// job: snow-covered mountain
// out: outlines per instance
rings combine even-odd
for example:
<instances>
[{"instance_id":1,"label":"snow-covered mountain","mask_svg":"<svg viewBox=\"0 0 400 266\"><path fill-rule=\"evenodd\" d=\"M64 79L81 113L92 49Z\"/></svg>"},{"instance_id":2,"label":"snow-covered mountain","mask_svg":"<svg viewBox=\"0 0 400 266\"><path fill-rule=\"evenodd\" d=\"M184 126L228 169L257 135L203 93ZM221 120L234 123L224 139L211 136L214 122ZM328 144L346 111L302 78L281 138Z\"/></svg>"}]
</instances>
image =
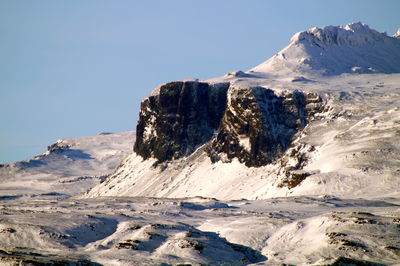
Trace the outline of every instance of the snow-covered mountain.
<instances>
[{"instance_id":1,"label":"snow-covered mountain","mask_svg":"<svg viewBox=\"0 0 400 266\"><path fill-rule=\"evenodd\" d=\"M316 27L306 31L296 33L291 39L289 45L270 59L250 70L250 72L271 73L269 74L283 73L287 74L291 73L334 75L345 73L400 73L400 42L397 35L389 36L384 33L380 33L361 23L353 23L343 27L330 26L322 28Z\"/></svg>"},{"instance_id":2,"label":"snow-covered mountain","mask_svg":"<svg viewBox=\"0 0 400 266\"><path fill-rule=\"evenodd\" d=\"M222 77L206 80L183 80L160 85L142 102L137 131L61 140L50 146L48 152L27 161L0 166L0 264L11 265L198 265L271 265L286 264L305 265L392 265L400 262L400 47L399 32L392 37L371 29L365 24L356 23L341 27L314 28L294 35L289 45L275 56L247 72L233 71Z\"/></svg>"},{"instance_id":3,"label":"snow-covered mountain","mask_svg":"<svg viewBox=\"0 0 400 266\"><path fill-rule=\"evenodd\" d=\"M289 45L277 55L246 73L239 71L229 73L225 76L205 81L189 80L167 83L155 89L152 94L142 102L135 146L135 153L128 157L117 171L104 182L90 191L87 197L125 195L130 196L182 197L192 196L215 197L222 199L255 199L294 195L317 195L321 193L343 196L379 197L383 195L398 195L399 179L400 144L398 118L400 114L400 73L385 74L377 72L400 72L400 39L380 33L359 22L342 27L315 28L295 34ZM375 69L370 73L351 72L354 66Z\"/></svg>"},{"instance_id":4,"label":"snow-covered mountain","mask_svg":"<svg viewBox=\"0 0 400 266\"><path fill-rule=\"evenodd\" d=\"M29 160L8 164L0 165L0 189L2 197L12 197L12 198L45 196L50 193L56 196L66 197L82 193L98 184L108 175L115 171L122 159L131 153L133 144L135 139L135 132L129 131L130 132L110 133L103 133L96 136L61 139L48 147L48 151Z\"/></svg>"}]
</instances>

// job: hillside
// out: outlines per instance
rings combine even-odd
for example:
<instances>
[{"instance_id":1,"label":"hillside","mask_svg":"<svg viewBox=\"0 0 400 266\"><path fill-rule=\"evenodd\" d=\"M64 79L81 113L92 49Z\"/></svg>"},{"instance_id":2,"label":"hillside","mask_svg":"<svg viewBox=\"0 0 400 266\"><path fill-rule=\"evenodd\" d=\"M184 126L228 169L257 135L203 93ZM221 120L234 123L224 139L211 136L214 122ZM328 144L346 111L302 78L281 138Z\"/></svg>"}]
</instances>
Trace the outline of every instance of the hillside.
<instances>
[{"instance_id":1,"label":"hillside","mask_svg":"<svg viewBox=\"0 0 400 266\"><path fill-rule=\"evenodd\" d=\"M2 197L11 197L11 198L47 196L49 193L55 196L67 197L81 193L100 183L100 181L113 172L118 167L121 160L131 153L131 147L134 143L135 135L133 131L128 132L112 133L103 133L96 136L60 139L55 143L48 146L48 151L29 160L8 164L0 165L0 189Z\"/></svg>"},{"instance_id":2,"label":"hillside","mask_svg":"<svg viewBox=\"0 0 400 266\"><path fill-rule=\"evenodd\" d=\"M400 109L400 40L371 29L366 24L356 23L341 27L314 28L294 35L289 45L275 56L248 72L234 71L222 77L202 81L188 80L168 83L156 88L150 96L143 100L136 135L135 152L124 161L119 169L104 182L90 191L85 197L125 195L130 196L183 197L199 196L223 199L262 199L279 196L329 194L344 197L379 197L383 195L398 196L400 151L399 122ZM357 71L368 67L374 71Z\"/></svg>"}]
</instances>

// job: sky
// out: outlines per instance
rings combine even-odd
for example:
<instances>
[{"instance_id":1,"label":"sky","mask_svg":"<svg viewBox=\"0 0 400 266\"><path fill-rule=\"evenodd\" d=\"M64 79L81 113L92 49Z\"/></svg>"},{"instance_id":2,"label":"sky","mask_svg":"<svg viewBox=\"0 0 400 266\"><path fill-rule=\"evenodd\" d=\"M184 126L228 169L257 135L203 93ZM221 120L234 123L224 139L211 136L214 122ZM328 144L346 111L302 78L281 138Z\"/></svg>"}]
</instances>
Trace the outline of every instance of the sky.
<instances>
[{"instance_id":1,"label":"sky","mask_svg":"<svg viewBox=\"0 0 400 266\"><path fill-rule=\"evenodd\" d=\"M400 26L399 14L400 0L337 0L333 1L305 0L262 0L258 1L214 0L124 1L84 0L57 1L51 0L0 0L0 164L27 159L46 151L47 146L62 138L96 135L102 132L117 132L135 129L141 100L160 84L170 81L187 78L204 79L223 75L232 70L247 70L264 61L286 46L294 33L316 26L341 25L360 21L379 31L393 35Z\"/></svg>"}]
</instances>

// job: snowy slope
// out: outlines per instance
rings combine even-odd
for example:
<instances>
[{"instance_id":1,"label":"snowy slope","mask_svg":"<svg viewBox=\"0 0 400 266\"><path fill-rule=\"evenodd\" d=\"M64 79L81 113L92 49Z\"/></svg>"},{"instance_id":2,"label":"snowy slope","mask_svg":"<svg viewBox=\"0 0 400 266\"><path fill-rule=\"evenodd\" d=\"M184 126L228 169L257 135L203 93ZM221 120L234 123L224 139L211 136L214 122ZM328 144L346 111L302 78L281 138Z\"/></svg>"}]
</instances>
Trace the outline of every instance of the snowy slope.
<instances>
[{"instance_id":1,"label":"snowy slope","mask_svg":"<svg viewBox=\"0 0 400 266\"><path fill-rule=\"evenodd\" d=\"M30 160L9 164L1 165L0 170L0 196L9 196L18 197L22 195L31 195L53 193L55 194L72 195L83 192L99 183L101 178L113 172L118 166L121 160L131 153L135 137L133 130L128 132L114 133L110 134L106 133L91 137L70 138L62 139L49 147L49 151Z\"/></svg>"},{"instance_id":2,"label":"snowy slope","mask_svg":"<svg viewBox=\"0 0 400 266\"><path fill-rule=\"evenodd\" d=\"M290 148L279 158L270 164L259 167L248 167L236 160L224 160L224 154L219 155L222 159L217 162L212 163L206 149L215 142L202 144L191 155L165 162L157 167L152 166L159 163L151 158L146 160L134 153L127 158L113 175L87 193L84 197L111 196L121 196L190 197L194 196L213 197L221 199L261 199L279 196L332 194L342 197L379 197L383 195L399 196L400 174L400 123L400 75L394 72L400 72L400 40L378 32L361 23L355 23L342 27L334 27L316 28L295 34L289 45L277 55L246 73L240 71L230 72L225 76L203 81L217 88L219 84L229 84L228 91L259 87L270 90L278 97L285 97L287 91L298 91L319 95L326 106L323 111L310 118L306 128L294 136ZM366 66L374 68L367 71L353 71L354 65L367 70ZM152 96L160 94L160 88L153 90ZM227 110L232 108L228 94ZM246 136L242 134L241 145L245 144ZM151 113L152 120L157 120L156 113ZM155 131L151 124L145 131ZM378 72L392 73L386 75ZM163 132L152 132L156 135ZM305 62L302 58L308 58Z\"/></svg>"},{"instance_id":3,"label":"snowy slope","mask_svg":"<svg viewBox=\"0 0 400 266\"><path fill-rule=\"evenodd\" d=\"M288 90L301 89L306 91L317 92L324 97L331 109L322 118L310 122L302 133L293 141L293 147L285 153L290 163L296 164L297 158L289 156L294 150L304 154L308 159L302 171L309 173L308 178L292 189L282 185L285 181L281 160L263 167L247 167L236 160L230 163L222 162L212 163L204 151L203 146L190 156L169 162L160 167L153 168L154 159L144 160L136 154L130 155L113 175L88 193L87 197L124 195L131 196L181 197L194 196L215 197L221 199L239 199L243 198L254 199L293 195L306 195L331 194L343 197L379 197L383 195L399 196L400 142L399 130L400 104L400 74L346 74L336 77L321 77L313 82L294 82L279 80L249 78L249 82L280 91L282 87ZM240 78L237 84L247 84L246 78Z\"/></svg>"},{"instance_id":4,"label":"snowy slope","mask_svg":"<svg viewBox=\"0 0 400 266\"><path fill-rule=\"evenodd\" d=\"M325 196L326 197L292 197L253 201L242 200L223 202L215 199L199 198L185 198L181 199L104 197L83 200L71 199L59 201L38 199L26 199L2 202L0 212L0 265L18 265L17 262L26 263L54 263L69 262L73 265L86 265L90 262L104 265L175 265L184 263L194 265L250 265L278 265L282 263L329 265L336 262L356 263L369 262L392 264L400 261L400 241L398 229L400 220L399 203L391 199L373 200L343 200L338 198Z\"/></svg>"},{"instance_id":5,"label":"snowy slope","mask_svg":"<svg viewBox=\"0 0 400 266\"><path fill-rule=\"evenodd\" d=\"M400 72L400 40L394 37L388 36L384 33L380 33L361 23L353 23L343 27L330 26L322 28L316 27L306 31L296 33L291 39L290 44L276 55L259 65L250 70L249 73L255 74L259 73L284 74L290 74L294 73L303 74L313 74L334 75L344 73L396 73Z\"/></svg>"}]
</instances>

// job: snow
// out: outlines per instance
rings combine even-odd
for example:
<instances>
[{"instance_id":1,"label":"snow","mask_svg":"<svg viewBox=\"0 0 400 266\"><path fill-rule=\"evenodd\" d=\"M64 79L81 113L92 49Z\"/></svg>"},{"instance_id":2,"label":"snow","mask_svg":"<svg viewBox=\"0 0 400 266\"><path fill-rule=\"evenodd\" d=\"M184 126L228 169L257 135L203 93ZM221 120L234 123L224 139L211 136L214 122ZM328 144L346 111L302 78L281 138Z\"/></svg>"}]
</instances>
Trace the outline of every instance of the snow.
<instances>
[{"instance_id":1,"label":"snow","mask_svg":"<svg viewBox=\"0 0 400 266\"><path fill-rule=\"evenodd\" d=\"M48 193L52 193L67 196L73 195L84 192L96 185L107 175L115 171L122 159L132 152L135 135L133 131L108 134L101 134L96 136L62 139L57 141L57 147L64 147L51 152L48 151L29 160L5 165L0 168L0 195L18 197L22 195L39 195Z\"/></svg>"},{"instance_id":2,"label":"snow","mask_svg":"<svg viewBox=\"0 0 400 266\"><path fill-rule=\"evenodd\" d=\"M251 150L250 139L249 137L243 136L239 136L239 141L240 145L248 151L250 151Z\"/></svg>"},{"instance_id":3,"label":"snow","mask_svg":"<svg viewBox=\"0 0 400 266\"><path fill-rule=\"evenodd\" d=\"M42 260L48 257L56 259L84 259L106 265L133 265L190 263L243 265L261 262L266 265L274 265L282 263L305 264L323 264L332 263L337 257L350 257L354 259L391 264L399 261L397 248L399 244L398 231L399 204L390 199L383 199L378 201L364 200L345 200L327 196L323 197L291 197L252 201L244 200L228 201L224 202L208 198L183 198L185 199L104 197L92 199L70 199L59 201L51 199L24 199L2 202L0 213L0 250L6 250L11 255L1 254L2 261L13 258L11 254L19 254L19 258Z\"/></svg>"},{"instance_id":4,"label":"snow","mask_svg":"<svg viewBox=\"0 0 400 266\"><path fill-rule=\"evenodd\" d=\"M400 29L396 30L398 31L393 35L393 37L398 38L400 37Z\"/></svg>"},{"instance_id":5,"label":"snow","mask_svg":"<svg viewBox=\"0 0 400 266\"><path fill-rule=\"evenodd\" d=\"M357 72L368 73L378 72L385 73L396 73L400 72L400 41L395 37L388 36L384 33L380 33L371 29L367 25L360 23L353 23L343 27L339 26L329 26L322 28L313 28L309 30L296 33L291 39L290 44L276 55L259 65L251 69L248 73L255 75L273 74L282 76L300 74L311 76L316 75L336 75L344 73L351 73L354 68Z\"/></svg>"},{"instance_id":6,"label":"snow","mask_svg":"<svg viewBox=\"0 0 400 266\"><path fill-rule=\"evenodd\" d=\"M0 166L0 264L24 263L91 262L107 265L216 264L234 265L329 264L340 261L354 264L368 262L395 264L400 262L400 239L399 235L400 215L400 99L399 40L373 30L360 22L342 27L315 28L295 35L287 48L249 72L234 71L224 76L204 81L215 85L230 82L232 88L263 87L272 90L278 95L288 91L302 90L306 93L316 93L327 103L327 110L312 119L301 133L296 135L291 147L283 156L289 166L296 164L298 159L289 155L296 149L308 159L302 171L311 174L298 185L290 189L281 185L285 175L279 160L267 166L249 168L237 161L211 163L202 145L190 156L153 167L154 159L145 160L132 152L135 135L134 131L60 140L49 151L30 160ZM243 147L249 148L249 140L243 137L240 141ZM364 57L371 54L372 47L377 58ZM146 133L153 134L154 129L148 128Z\"/></svg>"},{"instance_id":7,"label":"snow","mask_svg":"<svg viewBox=\"0 0 400 266\"><path fill-rule=\"evenodd\" d=\"M279 186L285 175L280 170L280 162L257 168L249 168L235 160L230 163L224 162L212 163L204 151L204 146L199 147L197 151L188 157L166 163L161 169L152 167L153 160L144 161L135 154L130 155L122 165L107 181L100 184L83 197L114 196L191 197L195 196L210 197L226 200L241 199L262 199L285 196L330 194L342 197L360 197L375 198L385 194L398 197L400 181L398 177L400 146L398 118L400 114L398 109L400 96L400 74L344 74L336 77L320 77L311 83L305 83L268 79L241 78L239 86L243 86L248 82L255 86L263 86L274 91L278 94L284 90L295 90L300 89L306 92L318 92L331 107L329 112L322 114L322 118L310 122L304 131L293 141L307 154L308 163L303 170L312 174L297 187L290 189ZM288 156L288 165L294 165L298 162L296 158ZM241 146L249 148L249 142L241 137ZM286 154L290 154L292 150L288 150Z\"/></svg>"}]
</instances>

